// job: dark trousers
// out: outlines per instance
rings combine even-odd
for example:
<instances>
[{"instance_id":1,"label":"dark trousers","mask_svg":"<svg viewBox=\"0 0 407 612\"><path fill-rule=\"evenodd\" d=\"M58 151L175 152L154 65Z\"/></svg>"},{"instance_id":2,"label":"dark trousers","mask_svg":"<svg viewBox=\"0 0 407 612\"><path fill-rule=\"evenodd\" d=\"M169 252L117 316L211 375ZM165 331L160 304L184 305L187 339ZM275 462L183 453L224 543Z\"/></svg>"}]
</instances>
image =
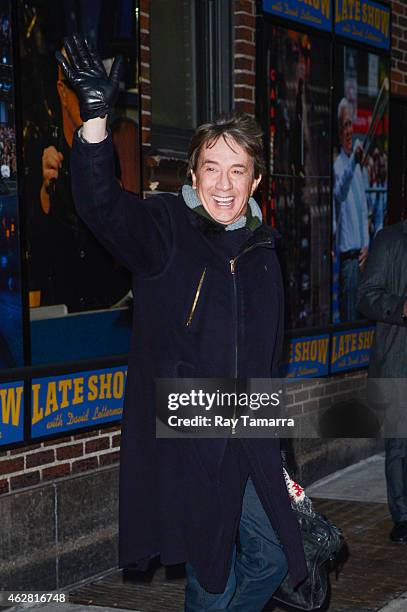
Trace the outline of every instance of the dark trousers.
<instances>
[{"instance_id":1,"label":"dark trousers","mask_svg":"<svg viewBox=\"0 0 407 612\"><path fill-rule=\"evenodd\" d=\"M360 272L358 259L358 255L351 257L345 258L341 256L340 275L340 295L339 297L340 313L341 322L348 322L358 320L357 305L357 292L360 276Z\"/></svg>"},{"instance_id":2,"label":"dark trousers","mask_svg":"<svg viewBox=\"0 0 407 612\"><path fill-rule=\"evenodd\" d=\"M407 521L407 438L389 438L385 440L385 468L389 509L394 522Z\"/></svg>"}]
</instances>

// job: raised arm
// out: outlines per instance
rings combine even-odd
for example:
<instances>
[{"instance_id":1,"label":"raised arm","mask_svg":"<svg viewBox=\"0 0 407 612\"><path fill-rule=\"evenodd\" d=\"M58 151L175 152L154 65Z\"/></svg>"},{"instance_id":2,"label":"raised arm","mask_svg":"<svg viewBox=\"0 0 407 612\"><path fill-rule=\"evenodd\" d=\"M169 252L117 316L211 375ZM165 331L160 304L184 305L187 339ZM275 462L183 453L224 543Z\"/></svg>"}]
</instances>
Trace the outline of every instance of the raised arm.
<instances>
[{"instance_id":1,"label":"raised arm","mask_svg":"<svg viewBox=\"0 0 407 612\"><path fill-rule=\"evenodd\" d=\"M71 159L72 191L77 212L100 241L129 269L151 275L160 272L168 260L172 247L172 236L171 219L168 207L169 198L157 196L143 200L122 189L116 178L111 135L106 132L107 117L117 97L121 62L117 57L108 76L100 59L81 37L75 35L64 40L65 56L58 52L56 56L64 73L78 96L83 126L74 136Z\"/></svg>"}]
</instances>

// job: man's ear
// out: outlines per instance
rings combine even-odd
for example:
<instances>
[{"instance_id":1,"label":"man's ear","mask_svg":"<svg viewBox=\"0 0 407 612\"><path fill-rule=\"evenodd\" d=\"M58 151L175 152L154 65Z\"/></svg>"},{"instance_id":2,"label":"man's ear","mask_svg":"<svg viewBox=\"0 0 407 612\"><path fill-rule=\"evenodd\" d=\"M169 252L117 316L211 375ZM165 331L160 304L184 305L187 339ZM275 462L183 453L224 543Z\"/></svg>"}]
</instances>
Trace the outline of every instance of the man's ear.
<instances>
[{"instance_id":1,"label":"man's ear","mask_svg":"<svg viewBox=\"0 0 407 612\"><path fill-rule=\"evenodd\" d=\"M191 170L192 187L194 189L198 188L197 187L196 182L197 181L195 172Z\"/></svg>"},{"instance_id":2,"label":"man's ear","mask_svg":"<svg viewBox=\"0 0 407 612\"><path fill-rule=\"evenodd\" d=\"M256 190L262 178L262 176L260 173L259 177L253 180L251 191L250 195L253 196L253 194Z\"/></svg>"}]
</instances>

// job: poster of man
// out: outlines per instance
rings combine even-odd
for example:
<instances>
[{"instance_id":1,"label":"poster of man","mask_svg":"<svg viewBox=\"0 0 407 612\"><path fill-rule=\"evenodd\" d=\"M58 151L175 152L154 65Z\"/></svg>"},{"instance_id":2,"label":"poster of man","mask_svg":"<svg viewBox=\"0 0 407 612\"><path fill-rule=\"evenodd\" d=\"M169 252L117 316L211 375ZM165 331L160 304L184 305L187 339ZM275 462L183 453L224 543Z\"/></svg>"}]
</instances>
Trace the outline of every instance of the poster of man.
<instances>
[{"instance_id":1,"label":"poster of man","mask_svg":"<svg viewBox=\"0 0 407 612\"><path fill-rule=\"evenodd\" d=\"M20 235L17 190L17 177L16 144L14 110L14 82L12 58L12 35L10 23L10 3L3 0L0 3L0 369L23 365L23 333L22 312Z\"/></svg>"},{"instance_id":2,"label":"poster of man","mask_svg":"<svg viewBox=\"0 0 407 612\"><path fill-rule=\"evenodd\" d=\"M31 308L56 306L60 315L107 309L125 303L130 289L130 278L128 273L97 240L76 214L71 191L70 170L70 156L74 132L82 124L77 97L55 62L55 52L63 50L64 38L75 31L83 34L100 54L108 72L114 55L122 52L126 59L121 77L122 85L116 114L110 125L116 147L116 163L117 177L126 189L140 192L139 164L138 96L136 89L137 65L137 43L134 1L123 6L110 0L96 0L89 2L66 0L56 3L52 0L29 0L19 2L22 109L24 132L24 204L27 227L28 277ZM132 94L131 105L126 94L130 90Z\"/></svg>"},{"instance_id":3,"label":"poster of man","mask_svg":"<svg viewBox=\"0 0 407 612\"><path fill-rule=\"evenodd\" d=\"M389 122L388 117L389 84L388 75L388 61L378 55L354 48L338 45L335 58L336 94L334 109L336 142L333 157L333 278L332 315L333 323L354 321L363 318L358 312L356 306L356 295L361 271L363 271L372 241L387 221L387 170Z\"/></svg>"},{"instance_id":4,"label":"poster of man","mask_svg":"<svg viewBox=\"0 0 407 612\"><path fill-rule=\"evenodd\" d=\"M304 33L273 26L269 33L268 125L269 131L269 169L270 175L268 220L278 228L282 235L282 253L286 279L287 295L287 325L290 329L326 325L329 321L330 306L329 283L330 268L329 264L330 138L330 47L327 41Z\"/></svg>"}]
</instances>

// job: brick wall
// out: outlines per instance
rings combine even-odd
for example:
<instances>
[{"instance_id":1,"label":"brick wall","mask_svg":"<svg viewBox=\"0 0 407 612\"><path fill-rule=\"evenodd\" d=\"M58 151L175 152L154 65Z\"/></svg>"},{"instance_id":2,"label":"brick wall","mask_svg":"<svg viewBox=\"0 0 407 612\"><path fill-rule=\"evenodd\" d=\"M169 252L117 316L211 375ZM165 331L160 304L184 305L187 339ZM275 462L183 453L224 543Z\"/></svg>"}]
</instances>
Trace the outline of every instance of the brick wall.
<instances>
[{"instance_id":1,"label":"brick wall","mask_svg":"<svg viewBox=\"0 0 407 612\"><path fill-rule=\"evenodd\" d=\"M407 4L405 0L394 0L390 3L392 7L392 41L391 66L392 64L391 77L392 93L398 95L407 96Z\"/></svg>"},{"instance_id":2,"label":"brick wall","mask_svg":"<svg viewBox=\"0 0 407 612\"><path fill-rule=\"evenodd\" d=\"M255 115L255 93L256 47L255 43L256 11L255 0L235 0L234 5L234 11L235 15L234 22L234 104L236 109Z\"/></svg>"},{"instance_id":3,"label":"brick wall","mask_svg":"<svg viewBox=\"0 0 407 612\"><path fill-rule=\"evenodd\" d=\"M71 475L112 464L119 460L120 435L120 424L105 429L78 434L1 452L0 457L0 494L12 492L62 477Z\"/></svg>"}]
</instances>

